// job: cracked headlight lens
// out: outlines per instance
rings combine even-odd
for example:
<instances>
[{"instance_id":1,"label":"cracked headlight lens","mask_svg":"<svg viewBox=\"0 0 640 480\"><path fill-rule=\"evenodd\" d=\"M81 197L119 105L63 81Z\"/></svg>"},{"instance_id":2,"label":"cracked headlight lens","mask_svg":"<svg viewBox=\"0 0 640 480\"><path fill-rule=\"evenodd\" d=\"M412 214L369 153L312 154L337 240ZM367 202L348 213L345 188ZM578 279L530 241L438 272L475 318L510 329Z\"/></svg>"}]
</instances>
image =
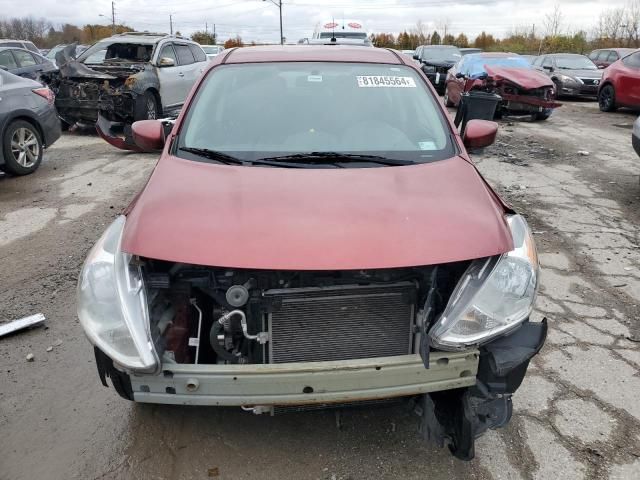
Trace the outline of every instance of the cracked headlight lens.
<instances>
[{"instance_id":1,"label":"cracked headlight lens","mask_svg":"<svg viewBox=\"0 0 640 480\"><path fill-rule=\"evenodd\" d=\"M120 215L107 229L88 254L79 279L77 291L77 309L80 322L90 341L118 364L127 369L145 372L155 372L159 362L148 331L149 322L145 291L140 267L131 264L131 255L121 252L120 247L121 238L125 223L125 217Z\"/></svg>"},{"instance_id":2,"label":"cracked headlight lens","mask_svg":"<svg viewBox=\"0 0 640 480\"><path fill-rule=\"evenodd\" d=\"M512 234L514 249L502 255L473 261L459 282L442 314L429 333L433 345L437 348L448 350L462 349L484 343L519 326L531 313L537 292L539 266L533 238L524 218L518 214L507 218Z\"/></svg>"}]
</instances>

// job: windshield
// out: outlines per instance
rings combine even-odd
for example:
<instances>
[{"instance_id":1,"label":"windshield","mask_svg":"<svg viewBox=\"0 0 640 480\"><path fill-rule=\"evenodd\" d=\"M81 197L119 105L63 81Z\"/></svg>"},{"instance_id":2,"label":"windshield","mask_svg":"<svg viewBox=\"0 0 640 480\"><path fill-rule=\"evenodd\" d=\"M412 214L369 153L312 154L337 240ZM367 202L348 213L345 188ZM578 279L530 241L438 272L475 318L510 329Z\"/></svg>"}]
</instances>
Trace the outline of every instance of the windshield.
<instances>
[{"instance_id":1,"label":"windshield","mask_svg":"<svg viewBox=\"0 0 640 480\"><path fill-rule=\"evenodd\" d=\"M459 61L462 56L461 52L456 48L424 48L422 52L422 59L425 60L439 62L448 62L455 63Z\"/></svg>"},{"instance_id":2,"label":"windshield","mask_svg":"<svg viewBox=\"0 0 640 480\"><path fill-rule=\"evenodd\" d=\"M55 55L65 47L65 45L61 45L63 46L56 46L54 47L47 53L45 57L48 59L53 60L55 59Z\"/></svg>"},{"instance_id":3,"label":"windshield","mask_svg":"<svg viewBox=\"0 0 640 480\"><path fill-rule=\"evenodd\" d=\"M339 30L335 32L320 32L320 39L333 38L359 39L366 39L368 35L364 32L344 32Z\"/></svg>"},{"instance_id":4,"label":"windshield","mask_svg":"<svg viewBox=\"0 0 640 480\"><path fill-rule=\"evenodd\" d=\"M511 68L517 68L532 69L532 66L525 58L517 56L511 57L502 56L498 57L487 57L476 54L465 57L465 59L468 63L468 75L477 75L486 73L485 69L485 65L506 67Z\"/></svg>"},{"instance_id":5,"label":"windshield","mask_svg":"<svg viewBox=\"0 0 640 480\"><path fill-rule=\"evenodd\" d=\"M201 46L205 53L208 54L218 54L219 52L219 48L221 47L215 46Z\"/></svg>"},{"instance_id":6,"label":"windshield","mask_svg":"<svg viewBox=\"0 0 640 480\"><path fill-rule=\"evenodd\" d=\"M448 158L453 154L449 128L435 99L419 75L412 69L405 66L337 63L295 63L291 62L221 66L213 70L204 81L188 111L180 133L179 148L210 149L248 160L274 156L316 152L358 153L419 162Z\"/></svg>"},{"instance_id":7,"label":"windshield","mask_svg":"<svg viewBox=\"0 0 640 480\"><path fill-rule=\"evenodd\" d=\"M555 57L557 68L564 69L572 69L593 70L597 70L598 68L588 57L575 55L577 56Z\"/></svg>"},{"instance_id":8,"label":"windshield","mask_svg":"<svg viewBox=\"0 0 640 480\"><path fill-rule=\"evenodd\" d=\"M124 43L111 41L104 41L95 44L83 52L77 59L86 64L118 63L121 62L147 62L151 60L153 53L153 44Z\"/></svg>"}]
</instances>

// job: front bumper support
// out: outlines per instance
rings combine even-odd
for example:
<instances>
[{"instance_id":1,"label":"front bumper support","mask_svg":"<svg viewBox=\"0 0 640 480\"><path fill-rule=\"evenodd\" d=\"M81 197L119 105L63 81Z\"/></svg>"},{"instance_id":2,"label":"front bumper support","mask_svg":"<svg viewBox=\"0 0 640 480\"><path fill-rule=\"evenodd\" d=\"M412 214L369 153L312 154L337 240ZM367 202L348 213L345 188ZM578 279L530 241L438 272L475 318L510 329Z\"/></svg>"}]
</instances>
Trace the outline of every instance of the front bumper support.
<instances>
[{"instance_id":1,"label":"front bumper support","mask_svg":"<svg viewBox=\"0 0 640 480\"><path fill-rule=\"evenodd\" d=\"M430 357L430 369L425 369L421 358L418 354L411 355L342 361L277 364L223 365L193 365L181 364L165 365L165 371L157 376L142 375L130 375L134 399L139 402L195 405L258 406L317 405L363 401L415 395L444 390L465 388L476 384L479 353L476 349L457 353L442 352L432 353Z\"/></svg>"}]
</instances>

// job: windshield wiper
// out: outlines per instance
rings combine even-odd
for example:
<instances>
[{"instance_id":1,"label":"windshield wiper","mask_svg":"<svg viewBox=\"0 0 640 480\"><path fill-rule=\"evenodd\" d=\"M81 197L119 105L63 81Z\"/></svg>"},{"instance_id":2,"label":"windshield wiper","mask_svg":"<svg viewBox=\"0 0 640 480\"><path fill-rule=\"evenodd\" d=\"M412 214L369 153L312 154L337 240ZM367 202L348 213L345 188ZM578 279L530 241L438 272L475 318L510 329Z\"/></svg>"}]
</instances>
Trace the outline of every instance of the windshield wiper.
<instances>
[{"instance_id":1,"label":"windshield wiper","mask_svg":"<svg viewBox=\"0 0 640 480\"><path fill-rule=\"evenodd\" d=\"M270 159L265 159L247 160L235 157L225 153L205 148L187 147L179 147L178 150L193 154L228 165L265 165L284 168L310 168L310 164L298 163L291 163L280 161L273 161Z\"/></svg>"},{"instance_id":2,"label":"windshield wiper","mask_svg":"<svg viewBox=\"0 0 640 480\"><path fill-rule=\"evenodd\" d=\"M383 156L362 154L355 154L336 152L311 152L309 153L303 153L288 155L261 158L260 161L273 161L304 160L308 163L313 164L331 163L338 162L354 162L373 163L388 166L403 166L415 164L415 162L408 160L391 159Z\"/></svg>"}]
</instances>

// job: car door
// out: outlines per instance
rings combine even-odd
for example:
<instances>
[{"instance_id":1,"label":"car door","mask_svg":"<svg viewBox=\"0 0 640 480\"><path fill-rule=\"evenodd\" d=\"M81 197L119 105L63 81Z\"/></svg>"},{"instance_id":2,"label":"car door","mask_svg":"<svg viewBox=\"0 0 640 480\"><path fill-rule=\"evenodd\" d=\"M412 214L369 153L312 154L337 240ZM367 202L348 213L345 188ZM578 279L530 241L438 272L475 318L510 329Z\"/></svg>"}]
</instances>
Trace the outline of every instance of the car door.
<instances>
[{"instance_id":1,"label":"car door","mask_svg":"<svg viewBox=\"0 0 640 480\"><path fill-rule=\"evenodd\" d=\"M194 83L196 78L195 71L197 67L193 53L187 44L175 43L174 46L180 69L178 74L180 78L181 104L184 102Z\"/></svg>"},{"instance_id":2,"label":"car door","mask_svg":"<svg viewBox=\"0 0 640 480\"><path fill-rule=\"evenodd\" d=\"M173 44L169 42L161 46L156 60L156 64L160 87L161 102L164 109L170 109L179 105L184 101L182 88L183 78L179 75L182 68L178 65L178 61ZM173 65L163 65L161 61L164 57L173 61Z\"/></svg>"},{"instance_id":3,"label":"car door","mask_svg":"<svg viewBox=\"0 0 640 480\"><path fill-rule=\"evenodd\" d=\"M189 44L189 48L190 48L195 59L195 62L193 70L194 76L194 84L203 72L208 62L207 56L203 49L199 45L193 44Z\"/></svg>"},{"instance_id":4,"label":"car door","mask_svg":"<svg viewBox=\"0 0 640 480\"><path fill-rule=\"evenodd\" d=\"M26 50L18 49L12 49L11 52L16 60L18 67L13 73L22 77L37 80L43 68L32 53Z\"/></svg>"},{"instance_id":5,"label":"car door","mask_svg":"<svg viewBox=\"0 0 640 480\"><path fill-rule=\"evenodd\" d=\"M450 101L455 105L459 104L465 83L465 78L457 78L458 73L462 74L466 76L468 72L469 57L465 57L458 62L455 66L448 71L447 76L447 82L446 86L448 90L448 96Z\"/></svg>"},{"instance_id":6,"label":"car door","mask_svg":"<svg viewBox=\"0 0 640 480\"><path fill-rule=\"evenodd\" d=\"M614 87L615 91L616 103L632 106L640 105L640 52L636 52L622 59L620 67Z\"/></svg>"}]
</instances>

